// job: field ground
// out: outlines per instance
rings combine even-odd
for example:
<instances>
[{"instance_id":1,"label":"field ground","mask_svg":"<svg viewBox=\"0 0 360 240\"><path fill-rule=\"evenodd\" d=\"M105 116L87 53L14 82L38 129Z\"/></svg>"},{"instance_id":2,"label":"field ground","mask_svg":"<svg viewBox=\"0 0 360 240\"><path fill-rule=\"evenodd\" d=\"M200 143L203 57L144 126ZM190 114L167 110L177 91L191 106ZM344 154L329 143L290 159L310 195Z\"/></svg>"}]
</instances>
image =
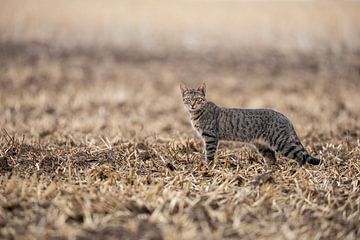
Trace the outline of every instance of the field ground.
<instances>
[{"instance_id":1,"label":"field ground","mask_svg":"<svg viewBox=\"0 0 360 240\"><path fill-rule=\"evenodd\" d=\"M358 10L360 5L353 2L309 3L310 1L282 5L258 3L248 5L231 1L224 5L213 2L201 11L202 21L197 22L196 15L201 6L188 1L177 7L166 3L164 9L147 1L153 15L149 15L138 5L124 4L120 15L116 15L116 8L99 6L90 1L92 8L80 1L77 10L55 0L56 13L50 11L53 2L37 1L36 9L30 2L5 1L0 16L0 237L4 239L306 239L359 239L360 205L360 55L359 45L360 25ZM276 166L268 167L253 149L238 143L221 143L214 165L209 166L203 163L202 143L193 132L181 101L179 82L196 85L206 81L208 98L221 106L249 108L273 108L289 116L308 151L322 160L321 166L299 166L293 161L280 157ZM146 28L146 21L136 21L140 16L149 16L154 27ZM176 32L166 18L175 15ZM113 35L102 32L112 33L114 26L122 30ZM232 31L237 24L242 24L242 31ZM198 47L205 38L214 40ZM216 33L213 29L222 29L224 35ZM222 28L220 22L233 23ZM256 20L251 24L254 16L264 16ZM240 18L236 13L236 9L243 12Z\"/></svg>"},{"instance_id":2,"label":"field ground","mask_svg":"<svg viewBox=\"0 0 360 240\"><path fill-rule=\"evenodd\" d=\"M98 57L77 54L59 59L41 55L37 60L23 56L4 61L1 85L1 141L0 234L6 238L19 238L40 239L74 237L85 240L90 236L129 239L139 238L152 239L236 238L321 239L331 238L354 239L359 237L360 199L360 127L359 122L360 112L359 79L292 71L275 75L263 74L245 74L233 66L213 66L209 63L153 60L143 61L119 61L110 56ZM289 116L308 150L322 159L322 165L298 167L295 162L280 158L277 167L267 168L255 150L236 144L228 143L221 145L215 166L202 165L203 153L201 143L192 131L186 113L181 104L178 83L183 80L191 85L206 81L208 85L208 98L223 106L262 107L274 108Z\"/></svg>"}]
</instances>

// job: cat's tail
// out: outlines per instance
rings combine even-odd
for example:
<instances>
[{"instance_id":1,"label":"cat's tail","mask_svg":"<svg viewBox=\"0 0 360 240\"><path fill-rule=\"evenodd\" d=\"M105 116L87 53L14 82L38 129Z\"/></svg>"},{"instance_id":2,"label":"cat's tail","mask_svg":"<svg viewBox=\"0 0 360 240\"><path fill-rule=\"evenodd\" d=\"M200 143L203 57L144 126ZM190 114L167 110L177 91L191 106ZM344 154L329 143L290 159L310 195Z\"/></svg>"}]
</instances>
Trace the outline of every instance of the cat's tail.
<instances>
[{"instance_id":1,"label":"cat's tail","mask_svg":"<svg viewBox=\"0 0 360 240\"><path fill-rule=\"evenodd\" d=\"M316 158L312 156L307 152L303 154L305 155L304 156L305 162L306 162L313 165L317 165L320 164L320 159Z\"/></svg>"},{"instance_id":2,"label":"cat's tail","mask_svg":"<svg viewBox=\"0 0 360 240\"><path fill-rule=\"evenodd\" d=\"M299 164L301 166L307 163L314 165L316 165L320 164L320 159L316 158L309 154L300 142L301 141L297 141L294 143L295 142L288 144L279 151L285 156L292 159L296 160Z\"/></svg>"},{"instance_id":3,"label":"cat's tail","mask_svg":"<svg viewBox=\"0 0 360 240\"><path fill-rule=\"evenodd\" d=\"M294 159L298 162L300 166L304 165L306 163L313 164L311 165L316 165L320 164L320 159L316 158L311 155L303 148L302 147L302 151L301 151L292 158Z\"/></svg>"}]
</instances>

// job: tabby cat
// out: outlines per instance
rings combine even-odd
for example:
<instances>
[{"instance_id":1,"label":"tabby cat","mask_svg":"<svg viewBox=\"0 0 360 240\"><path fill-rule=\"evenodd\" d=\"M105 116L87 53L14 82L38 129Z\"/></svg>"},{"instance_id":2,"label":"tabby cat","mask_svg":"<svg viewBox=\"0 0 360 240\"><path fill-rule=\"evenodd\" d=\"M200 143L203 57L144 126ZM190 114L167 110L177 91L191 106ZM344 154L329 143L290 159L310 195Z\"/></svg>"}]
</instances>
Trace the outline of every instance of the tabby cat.
<instances>
[{"instance_id":1,"label":"tabby cat","mask_svg":"<svg viewBox=\"0 0 360 240\"><path fill-rule=\"evenodd\" d=\"M232 141L238 141L253 144L258 150L268 164L274 164L276 160L275 151L286 157L296 160L301 167L304 163L319 164L320 160L310 155L305 149L301 143L290 121L282 113L267 109L245 109L223 108L205 99L206 87L204 83L198 88L187 88L184 84L180 84L183 102L190 115L191 121L193 127L204 142L205 148L205 160L208 162L213 162L219 141L223 140Z\"/></svg>"}]
</instances>

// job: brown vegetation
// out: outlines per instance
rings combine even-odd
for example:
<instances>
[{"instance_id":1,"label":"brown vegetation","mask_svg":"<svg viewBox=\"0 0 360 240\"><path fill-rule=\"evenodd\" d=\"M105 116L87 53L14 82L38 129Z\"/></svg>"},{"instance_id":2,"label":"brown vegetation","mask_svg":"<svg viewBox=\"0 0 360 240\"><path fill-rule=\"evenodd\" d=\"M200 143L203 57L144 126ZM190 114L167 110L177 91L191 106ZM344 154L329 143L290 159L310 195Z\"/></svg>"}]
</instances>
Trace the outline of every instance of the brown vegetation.
<instances>
[{"instance_id":1,"label":"brown vegetation","mask_svg":"<svg viewBox=\"0 0 360 240\"><path fill-rule=\"evenodd\" d=\"M241 56L220 48L212 51L189 51L165 44L165 50L151 53L108 43L102 47L81 43L82 48L61 46L33 36L45 36L42 28L37 35L32 32L29 38L16 41L16 35L1 21L2 34L0 49L0 238L15 239L275 239L360 239L360 110L359 53L355 43L349 40L345 51L332 52L328 55L286 51L275 47L266 48L259 43L252 46L270 54L261 56L251 51ZM182 105L178 85L181 80L191 85L206 81L208 86L208 98L222 106L252 108L272 108L284 113L292 120L299 135L308 151L322 160L321 165L298 167L294 161L280 158L276 166L269 168L254 150L237 143L221 143L215 164L210 166L203 163L202 143L194 134ZM345 23L348 16L353 17L351 7L340 4L337 24ZM222 8L207 7L223 17ZM253 7L248 7L249 17L257 12ZM240 46L232 46L234 53L242 51ZM74 27L76 20L70 19L70 28ZM356 37L358 24L351 31ZM220 37L216 41L224 43L224 39ZM343 40L333 40L335 45ZM290 13L295 9L289 4ZM177 22L186 23L180 17ZM8 11L13 5L7 3Z\"/></svg>"}]
</instances>

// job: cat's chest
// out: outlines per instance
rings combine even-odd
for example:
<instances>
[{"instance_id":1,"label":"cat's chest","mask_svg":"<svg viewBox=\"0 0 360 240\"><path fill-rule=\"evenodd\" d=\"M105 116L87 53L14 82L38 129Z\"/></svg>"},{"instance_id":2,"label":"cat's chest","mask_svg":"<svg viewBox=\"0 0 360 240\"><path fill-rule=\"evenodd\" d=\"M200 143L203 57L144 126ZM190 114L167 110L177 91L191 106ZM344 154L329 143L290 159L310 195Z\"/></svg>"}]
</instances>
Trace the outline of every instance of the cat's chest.
<instances>
[{"instance_id":1,"label":"cat's chest","mask_svg":"<svg viewBox=\"0 0 360 240\"><path fill-rule=\"evenodd\" d=\"M196 121L191 120L191 124L193 128L198 135L199 136L201 137L203 131L203 127L201 123Z\"/></svg>"}]
</instances>

